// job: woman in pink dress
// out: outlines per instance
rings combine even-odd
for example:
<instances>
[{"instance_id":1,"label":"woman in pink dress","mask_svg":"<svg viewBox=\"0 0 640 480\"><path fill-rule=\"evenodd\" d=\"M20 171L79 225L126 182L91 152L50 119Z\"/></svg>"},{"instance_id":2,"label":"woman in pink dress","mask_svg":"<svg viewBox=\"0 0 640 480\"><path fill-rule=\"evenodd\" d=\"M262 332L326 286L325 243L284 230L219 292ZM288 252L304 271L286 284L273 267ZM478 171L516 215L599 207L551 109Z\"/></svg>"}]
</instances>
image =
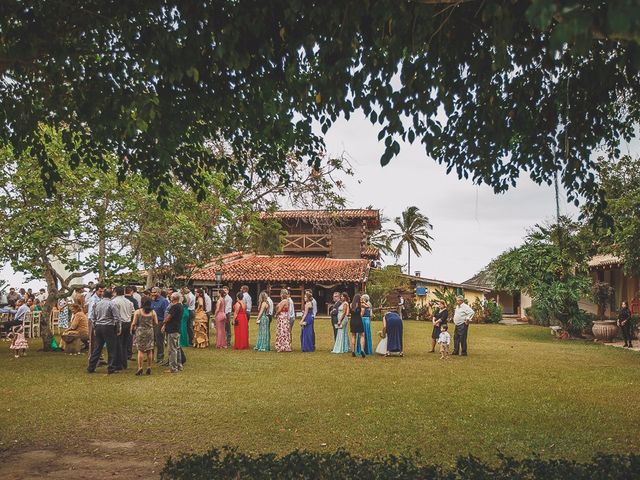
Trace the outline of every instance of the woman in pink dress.
<instances>
[{"instance_id":1,"label":"woman in pink dress","mask_svg":"<svg viewBox=\"0 0 640 480\"><path fill-rule=\"evenodd\" d=\"M281 292L281 300L277 306L275 311L277 319L276 336L275 347L277 352L291 352L291 329L289 319L289 294L288 290L284 289Z\"/></svg>"},{"instance_id":2,"label":"woman in pink dress","mask_svg":"<svg viewBox=\"0 0 640 480\"><path fill-rule=\"evenodd\" d=\"M216 304L215 319L216 333L216 348L227 348L226 334L226 330L225 323L226 325L225 303L224 298L226 294L223 289L219 289L219 296L218 300Z\"/></svg>"},{"instance_id":3,"label":"woman in pink dress","mask_svg":"<svg viewBox=\"0 0 640 480\"><path fill-rule=\"evenodd\" d=\"M233 319L234 331L234 342L233 349L238 350L249 349L249 343L248 320L246 312L246 306L243 300L243 292L238 292L237 297L237 301L234 307L234 315Z\"/></svg>"}]
</instances>

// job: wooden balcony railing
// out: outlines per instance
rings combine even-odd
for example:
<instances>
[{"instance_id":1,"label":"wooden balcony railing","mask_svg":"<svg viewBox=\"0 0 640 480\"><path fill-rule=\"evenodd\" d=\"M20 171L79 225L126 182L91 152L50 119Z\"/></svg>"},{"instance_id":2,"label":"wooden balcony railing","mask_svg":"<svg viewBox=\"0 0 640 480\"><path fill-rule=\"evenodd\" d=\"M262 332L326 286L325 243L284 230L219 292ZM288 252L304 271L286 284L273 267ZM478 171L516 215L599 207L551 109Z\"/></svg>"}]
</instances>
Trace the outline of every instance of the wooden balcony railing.
<instances>
[{"instance_id":1,"label":"wooden balcony railing","mask_svg":"<svg viewBox=\"0 0 640 480\"><path fill-rule=\"evenodd\" d=\"M283 251L288 252L330 252L331 235L323 234L290 234L286 236L286 242Z\"/></svg>"}]
</instances>

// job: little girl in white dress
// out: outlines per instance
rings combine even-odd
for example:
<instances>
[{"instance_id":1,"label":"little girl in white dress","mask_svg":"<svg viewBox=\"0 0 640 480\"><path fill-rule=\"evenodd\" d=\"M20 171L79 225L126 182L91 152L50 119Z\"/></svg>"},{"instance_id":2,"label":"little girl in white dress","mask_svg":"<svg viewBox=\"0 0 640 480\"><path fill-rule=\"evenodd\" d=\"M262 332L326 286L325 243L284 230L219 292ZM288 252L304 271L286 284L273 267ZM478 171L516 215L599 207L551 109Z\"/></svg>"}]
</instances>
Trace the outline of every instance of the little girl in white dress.
<instances>
[{"instance_id":1,"label":"little girl in white dress","mask_svg":"<svg viewBox=\"0 0 640 480\"><path fill-rule=\"evenodd\" d=\"M15 351L14 357L17 358L20 356L26 356L26 349L28 349L28 343L24 334L24 330L22 326L18 326L13 328L10 336L12 340L11 344L10 349Z\"/></svg>"}]
</instances>

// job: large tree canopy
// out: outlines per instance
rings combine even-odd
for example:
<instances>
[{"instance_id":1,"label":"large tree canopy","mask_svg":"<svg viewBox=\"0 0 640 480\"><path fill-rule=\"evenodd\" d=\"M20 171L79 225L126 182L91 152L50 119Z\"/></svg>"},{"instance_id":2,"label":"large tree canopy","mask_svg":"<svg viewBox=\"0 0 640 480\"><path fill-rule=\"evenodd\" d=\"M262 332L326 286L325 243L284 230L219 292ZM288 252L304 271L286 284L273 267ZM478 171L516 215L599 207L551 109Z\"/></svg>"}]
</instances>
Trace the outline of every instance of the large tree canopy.
<instances>
[{"instance_id":1,"label":"large tree canopy","mask_svg":"<svg viewBox=\"0 0 640 480\"><path fill-rule=\"evenodd\" d=\"M339 116L362 110L373 124L379 125L379 139L386 143L381 163L385 165L400 151L399 139L423 143L426 153L458 174L503 191L525 170L537 182L550 182L558 170L569 195L595 193L595 180L589 155L600 146L615 155L620 141L631 138L640 116L640 22L640 7L636 0L339 0L271 0L204 0L199 2L90 0L79 2L4 0L0 6L0 141L10 143L17 155L29 147L39 159L44 183L50 190L59 176L37 136L39 122L66 126L80 141L70 162L101 163L105 151L119 157L122 177L128 170L140 170L150 181L152 188L162 194L172 172L200 193L209 170L221 171L231 180L244 176L251 158L257 175L285 174L288 154L317 165L323 157L323 141L315 125L325 132Z\"/></svg>"}]
</instances>

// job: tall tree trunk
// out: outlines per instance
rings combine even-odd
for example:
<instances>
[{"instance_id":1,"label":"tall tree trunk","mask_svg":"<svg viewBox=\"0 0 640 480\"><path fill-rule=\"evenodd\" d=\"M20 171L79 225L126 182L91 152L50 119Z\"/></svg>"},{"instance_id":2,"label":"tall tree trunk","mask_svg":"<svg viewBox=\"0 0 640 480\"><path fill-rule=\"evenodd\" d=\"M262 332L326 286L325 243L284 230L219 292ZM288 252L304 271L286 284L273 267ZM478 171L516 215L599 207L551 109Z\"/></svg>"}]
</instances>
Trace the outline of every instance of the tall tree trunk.
<instances>
[{"instance_id":1,"label":"tall tree trunk","mask_svg":"<svg viewBox=\"0 0 640 480\"><path fill-rule=\"evenodd\" d=\"M153 268L148 268L147 271L146 283L145 288L147 289L151 289L154 285L155 287L155 272Z\"/></svg>"},{"instance_id":2,"label":"tall tree trunk","mask_svg":"<svg viewBox=\"0 0 640 480\"><path fill-rule=\"evenodd\" d=\"M105 281L106 271L106 230L105 225L109 207L109 192L106 192L103 201L103 210L98 228L99 235L98 246L98 282L102 283Z\"/></svg>"},{"instance_id":3,"label":"tall tree trunk","mask_svg":"<svg viewBox=\"0 0 640 480\"><path fill-rule=\"evenodd\" d=\"M106 267L105 269L106 259L106 246L102 227L100 230L100 238L98 244L98 282L102 284L105 280L105 273Z\"/></svg>"},{"instance_id":4,"label":"tall tree trunk","mask_svg":"<svg viewBox=\"0 0 640 480\"><path fill-rule=\"evenodd\" d=\"M408 275L411 275L410 261L411 255L411 249L409 243L407 242L408 260Z\"/></svg>"},{"instance_id":5,"label":"tall tree trunk","mask_svg":"<svg viewBox=\"0 0 640 480\"><path fill-rule=\"evenodd\" d=\"M49 321L54 307L57 301L58 287L55 274L50 268L46 268L44 273L47 286L48 296L42 311L40 319L40 328L43 345L43 352L51 351L51 342L53 337L53 333L49 327Z\"/></svg>"}]
</instances>

